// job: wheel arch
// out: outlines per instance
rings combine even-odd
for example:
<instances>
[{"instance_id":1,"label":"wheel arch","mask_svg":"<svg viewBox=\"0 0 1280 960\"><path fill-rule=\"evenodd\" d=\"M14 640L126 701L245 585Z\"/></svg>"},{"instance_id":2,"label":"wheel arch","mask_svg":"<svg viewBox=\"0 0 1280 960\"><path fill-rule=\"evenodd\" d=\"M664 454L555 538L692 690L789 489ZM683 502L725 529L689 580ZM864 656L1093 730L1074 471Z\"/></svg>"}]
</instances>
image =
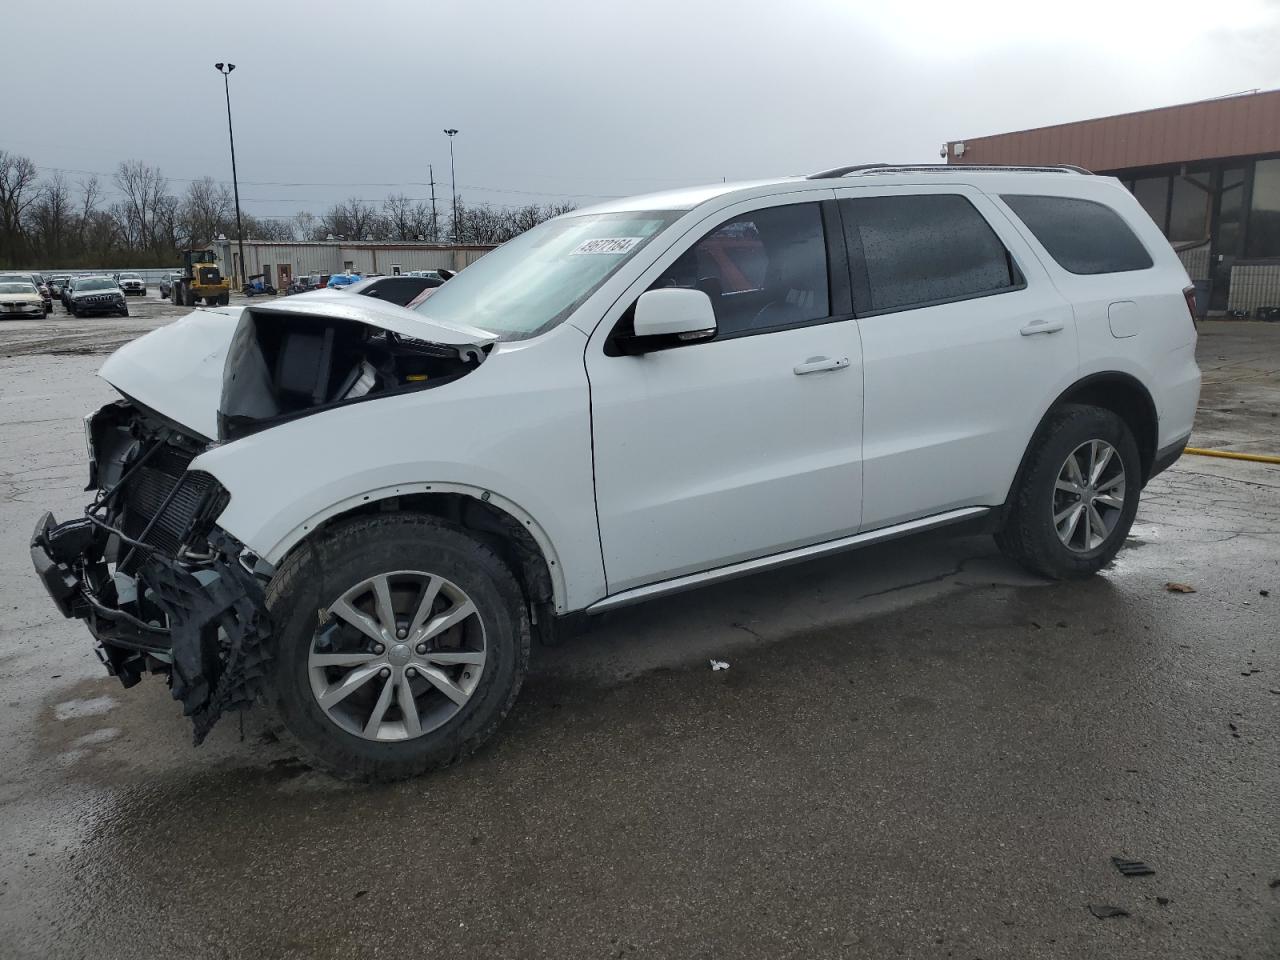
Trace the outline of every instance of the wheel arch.
<instances>
[{"instance_id":1,"label":"wheel arch","mask_svg":"<svg viewBox=\"0 0 1280 960\"><path fill-rule=\"evenodd\" d=\"M1010 496L1019 486L1031 453L1048 419L1065 404L1084 404L1107 409L1122 419L1133 433L1139 451L1143 484L1151 477L1155 459L1159 426L1158 415L1154 400L1145 386L1133 375L1119 371L1105 371L1091 374L1078 380L1061 392L1042 414L1026 446L1010 489Z\"/></svg>"},{"instance_id":2,"label":"wheel arch","mask_svg":"<svg viewBox=\"0 0 1280 960\"><path fill-rule=\"evenodd\" d=\"M469 485L453 483L409 483L380 488L340 500L294 527L270 552L266 559L278 567L289 554L337 522L363 514L396 511L433 515L457 524L490 543L509 564L532 610L544 609L549 613L563 614L568 610L563 569L553 544L540 524L519 505L497 493Z\"/></svg>"}]
</instances>

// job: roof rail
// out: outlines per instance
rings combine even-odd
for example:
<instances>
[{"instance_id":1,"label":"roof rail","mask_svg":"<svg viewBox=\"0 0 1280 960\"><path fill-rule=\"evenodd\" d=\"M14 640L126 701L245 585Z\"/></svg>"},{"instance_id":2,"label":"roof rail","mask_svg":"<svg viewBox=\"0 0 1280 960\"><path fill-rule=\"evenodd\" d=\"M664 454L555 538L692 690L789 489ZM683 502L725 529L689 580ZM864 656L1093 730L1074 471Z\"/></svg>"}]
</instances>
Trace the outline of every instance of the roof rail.
<instances>
[{"instance_id":1,"label":"roof rail","mask_svg":"<svg viewBox=\"0 0 1280 960\"><path fill-rule=\"evenodd\" d=\"M868 170L890 168L888 163L865 163L854 165L844 166L830 169L811 174L804 178L809 180L837 178L853 173Z\"/></svg>"},{"instance_id":2,"label":"roof rail","mask_svg":"<svg viewBox=\"0 0 1280 960\"><path fill-rule=\"evenodd\" d=\"M1092 175L1091 171L1081 167L1068 164L1046 165L954 164L901 164L870 163L833 168L808 175L805 179L824 179L841 178L851 174L872 173L948 173L971 170L1009 172L1035 172L1072 173L1082 175Z\"/></svg>"}]
</instances>

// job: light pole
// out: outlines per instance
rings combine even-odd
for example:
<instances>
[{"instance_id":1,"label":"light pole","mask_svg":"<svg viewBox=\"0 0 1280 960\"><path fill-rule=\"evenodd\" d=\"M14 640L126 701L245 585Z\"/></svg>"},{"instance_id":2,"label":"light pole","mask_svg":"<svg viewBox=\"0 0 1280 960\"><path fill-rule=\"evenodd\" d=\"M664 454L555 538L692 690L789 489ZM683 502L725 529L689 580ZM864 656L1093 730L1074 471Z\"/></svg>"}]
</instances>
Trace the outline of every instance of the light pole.
<instances>
[{"instance_id":1,"label":"light pole","mask_svg":"<svg viewBox=\"0 0 1280 960\"><path fill-rule=\"evenodd\" d=\"M243 244L243 231L242 227L234 146L234 141L229 94L229 73L235 69L235 64L218 62L214 67L224 76L224 90L226 94L226 99L233 180L233 188L235 203L240 275L242 279L246 268Z\"/></svg>"},{"instance_id":2,"label":"light pole","mask_svg":"<svg viewBox=\"0 0 1280 960\"><path fill-rule=\"evenodd\" d=\"M460 232L458 228L458 203L456 187L456 177L454 159L453 137L459 132L457 128L448 128L443 131L449 138L450 150L452 205L453 217L452 224L455 244L460 242Z\"/></svg>"}]
</instances>

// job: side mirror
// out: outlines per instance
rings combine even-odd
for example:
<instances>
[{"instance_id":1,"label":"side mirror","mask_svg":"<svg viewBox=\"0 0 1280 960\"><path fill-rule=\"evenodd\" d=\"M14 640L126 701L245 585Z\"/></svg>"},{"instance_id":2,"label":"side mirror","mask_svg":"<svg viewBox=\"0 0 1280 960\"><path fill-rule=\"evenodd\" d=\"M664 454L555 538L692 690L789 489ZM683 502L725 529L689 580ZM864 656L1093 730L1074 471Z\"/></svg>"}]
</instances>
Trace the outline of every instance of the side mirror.
<instances>
[{"instance_id":1,"label":"side mirror","mask_svg":"<svg viewBox=\"0 0 1280 960\"><path fill-rule=\"evenodd\" d=\"M695 340L713 337L718 330L713 305L707 294L701 290L671 287L644 292L636 302L633 325L635 338L662 337L675 337L681 340Z\"/></svg>"}]
</instances>

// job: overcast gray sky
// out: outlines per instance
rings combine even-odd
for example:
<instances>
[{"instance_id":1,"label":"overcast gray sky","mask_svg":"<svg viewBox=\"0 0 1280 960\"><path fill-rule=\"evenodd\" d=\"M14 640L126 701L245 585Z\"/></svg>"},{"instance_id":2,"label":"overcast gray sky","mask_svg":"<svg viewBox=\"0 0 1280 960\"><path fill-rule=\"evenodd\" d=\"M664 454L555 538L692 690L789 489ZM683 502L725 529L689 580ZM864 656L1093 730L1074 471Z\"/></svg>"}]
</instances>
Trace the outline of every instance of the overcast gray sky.
<instances>
[{"instance_id":1,"label":"overcast gray sky","mask_svg":"<svg viewBox=\"0 0 1280 960\"><path fill-rule=\"evenodd\" d=\"M313 210L352 195L379 202L391 189L425 198L428 163L434 163L438 196L449 195L449 150L442 128L455 126L459 193L471 200L501 203L625 195L683 184L807 172L848 161L934 161L944 141L1280 86L1280 4L1274 0L1038 3L1026 0L918 0L903 2L634 0L326 3L275 0L189 5L138 0L11 4L4 16L6 43L0 70L7 107L0 147L27 155L42 168L110 173L119 160L136 158L160 166L177 191L202 174L230 181L222 82L212 63L229 59L243 208L261 216Z\"/></svg>"}]
</instances>

